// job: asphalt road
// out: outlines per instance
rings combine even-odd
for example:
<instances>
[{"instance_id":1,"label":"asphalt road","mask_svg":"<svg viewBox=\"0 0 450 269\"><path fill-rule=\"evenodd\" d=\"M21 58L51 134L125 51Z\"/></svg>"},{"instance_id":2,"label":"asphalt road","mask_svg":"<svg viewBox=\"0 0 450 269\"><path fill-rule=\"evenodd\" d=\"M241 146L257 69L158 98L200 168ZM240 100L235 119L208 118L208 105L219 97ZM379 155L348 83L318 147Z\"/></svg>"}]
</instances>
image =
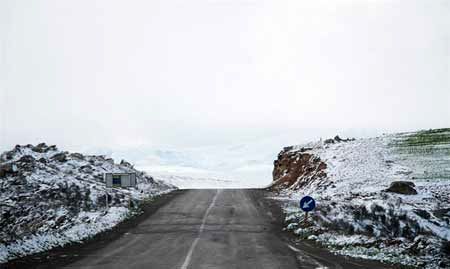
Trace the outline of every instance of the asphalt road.
<instances>
[{"instance_id":1,"label":"asphalt road","mask_svg":"<svg viewBox=\"0 0 450 269\"><path fill-rule=\"evenodd\" d=\"M278 205L272 200L264 198L268 192L261 190L188 190L180 192L131 227L116 232L115 238L100 242L92 242L86 246L76 247L76 251L59 251L59 262L70 256L69 263L44 263L35 267L40 268L56 267L61 268L161 268L198 269L231 268L254 269L295 268L391 268L375 262L370 262L336 256L325 250L306 242L296 243L290 233L282 232L282 217Z\"/></svg>"}]
</instances>

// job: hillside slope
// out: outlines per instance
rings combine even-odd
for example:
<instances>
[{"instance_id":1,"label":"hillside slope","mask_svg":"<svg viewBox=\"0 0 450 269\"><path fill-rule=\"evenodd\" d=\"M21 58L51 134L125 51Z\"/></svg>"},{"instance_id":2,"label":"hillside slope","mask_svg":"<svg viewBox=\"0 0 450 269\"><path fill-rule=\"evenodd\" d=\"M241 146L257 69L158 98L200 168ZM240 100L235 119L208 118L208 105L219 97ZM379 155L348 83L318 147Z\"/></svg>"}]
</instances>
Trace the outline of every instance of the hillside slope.
<instances>
[{"instance_id":1,"label":"hillside slope","mask_svg":"<svg viewBox=\"0 0 450 269\"><path fill-rule=\"evenodd\" d=\"M338 137L309 144L284 148L280 153L274 167L272 187L278 198L287 200L285 209L287 228L294 231L299 236L320 242L340 254L428 268L450 267L449 259L450 252L450 129L440 129L408 133L397 134L367 139L343 140ZM307 223L304 219L304 214L299 210L298 201L303 195L310 195L316 199L318 206Z\"/></svg>"},{"instance_id":2,"label":"hillside slope","mask_svg":"<svg viewBox=\"0 0 450 269\"><path fill-rule=\"evenodd\" d=\"M70 153L58 150L55 146L48 146L43 143L36 146L30 145L23 146L17 145L13 150L3 153L0 158L0 263L19 257L64 245L70 242L77 242L111 228L131 215L138 213L138 205L146 199L174 190L173 186L155 180L144 173L134 169L132 165L124 161L116 165L112 159L108 159L103 156L87 156L77 153ZM136 172L137 188L107 190L102 177L105 172ZM106 194L108 194L109 206L106 206Z\"/></svg>"}]
</instances>

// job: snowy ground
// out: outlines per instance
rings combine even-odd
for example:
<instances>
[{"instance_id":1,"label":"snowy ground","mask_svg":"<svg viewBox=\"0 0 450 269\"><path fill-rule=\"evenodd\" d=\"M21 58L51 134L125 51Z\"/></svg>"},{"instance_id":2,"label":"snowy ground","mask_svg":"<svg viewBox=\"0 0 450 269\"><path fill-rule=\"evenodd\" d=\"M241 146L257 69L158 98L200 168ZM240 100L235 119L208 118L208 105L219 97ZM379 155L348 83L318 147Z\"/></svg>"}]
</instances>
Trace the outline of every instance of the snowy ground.
<instances>
[{"instance_id":1,"label":"snowy ground","mask_svg":"<svg viewBox=\"0 0 450 269\"><path fill-rule=\"evenodd\" d=\"M166 172L168 173L160 172L152 172L152 170L147 170L153 175L155 179L171 184L178 187L180 189L216 189L229 188L227 189L236 188L242 188L242 183L229 179L225 179L207 175L197 175L189 176L172 172Z\"/></svg>"},{"instance_id":2,"label":"snowy ground","mask_svg":"<svg viewBox=\"0 0 450 269\"><path fill-rule=\"evenodd\" d=\"M293 152L303 147L312 147L309 152L319 156L327 165L326 171L327 175L325 186L319 187L318 182L314 182L299 190L284 190L276 198L286 200L286 207L288 228L301 236L320 242L341 254L436 269L440 265L450 267L448 263L444 264L443 260L448 250L450 235L450 129L415 133L406 133L332 144L326 144L322 141L294 147ZM310 195L315 198L318 204L316 211L310 215L314 225L304 224L304 214L299 211L298 202L303 195ZM385 192L391 182L405 180L414 182L418 195L407 195Z\"/></svg>"},{"instance_id":3,"label":"snowy ground","mask_svg":"<svg viewBox=\"0 0 450 269\"><path fill-rule=\"evenodd\" d=\"M101 156L70 154L46 145L28 146L17 146L11 151L3 153L0 158L0 211L0 263L19 257L43 251L72 242L78 242L110 228L127 218L139 212L139 204L145 200L174 190L174 186L156 180L144 173L135 169L127 161L117 164L111 159ZM121 189L106 189L103 179L104 172L136 172L137 188ZM109 206L106 208L106 193L108 194Z\"/></svg>"}]
</instances>

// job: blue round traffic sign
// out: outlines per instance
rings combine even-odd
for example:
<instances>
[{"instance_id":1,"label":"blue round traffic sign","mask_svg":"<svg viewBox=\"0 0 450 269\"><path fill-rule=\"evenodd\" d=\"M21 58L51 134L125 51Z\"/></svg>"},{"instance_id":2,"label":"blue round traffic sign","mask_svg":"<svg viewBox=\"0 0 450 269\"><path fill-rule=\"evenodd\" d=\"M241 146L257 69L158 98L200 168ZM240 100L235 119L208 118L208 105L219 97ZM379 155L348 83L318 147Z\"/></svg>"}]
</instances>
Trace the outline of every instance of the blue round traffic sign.
<instances>
[{"instance_id":1,"label":"blue round traffic sign","mask_svg":"<svg viewBox=\"0 0 450 269\"><path fill-rule=\"evenodd\" d=\"M307 212L312 211L315 207L316 206L315 201L312 197L308 196L304 196L300 201L300 207L303 211Z\"/></svg>"}]
</instances>

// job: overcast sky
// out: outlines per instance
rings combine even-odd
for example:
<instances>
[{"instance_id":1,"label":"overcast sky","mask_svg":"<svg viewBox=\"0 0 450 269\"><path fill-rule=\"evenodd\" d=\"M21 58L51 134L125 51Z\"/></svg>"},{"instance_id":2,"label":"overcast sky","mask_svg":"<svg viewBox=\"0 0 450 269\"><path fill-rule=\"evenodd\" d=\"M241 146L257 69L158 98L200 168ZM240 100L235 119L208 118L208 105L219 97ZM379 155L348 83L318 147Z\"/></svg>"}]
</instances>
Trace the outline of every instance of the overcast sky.
<instances>
[{"instance_id":1,"label":"overcast sky","mask_svg":"<svg viewBox=\"0 0 450 269\"><path fill-rule=\"evenodd\" d=\"M424 128L450 127L450 80L449 62L450 1L425 0L385 1L301 1L225 0L79 1L39 1L1 0L0 5L1 56L0 149L7 149L16 144L36 143L42 141L71 148L85 146L114 147L131 147L140 145L186 147L225 143L264 135L316 129L353 130L363 129L397 131Z\"/></svg>"}]
</instances>

